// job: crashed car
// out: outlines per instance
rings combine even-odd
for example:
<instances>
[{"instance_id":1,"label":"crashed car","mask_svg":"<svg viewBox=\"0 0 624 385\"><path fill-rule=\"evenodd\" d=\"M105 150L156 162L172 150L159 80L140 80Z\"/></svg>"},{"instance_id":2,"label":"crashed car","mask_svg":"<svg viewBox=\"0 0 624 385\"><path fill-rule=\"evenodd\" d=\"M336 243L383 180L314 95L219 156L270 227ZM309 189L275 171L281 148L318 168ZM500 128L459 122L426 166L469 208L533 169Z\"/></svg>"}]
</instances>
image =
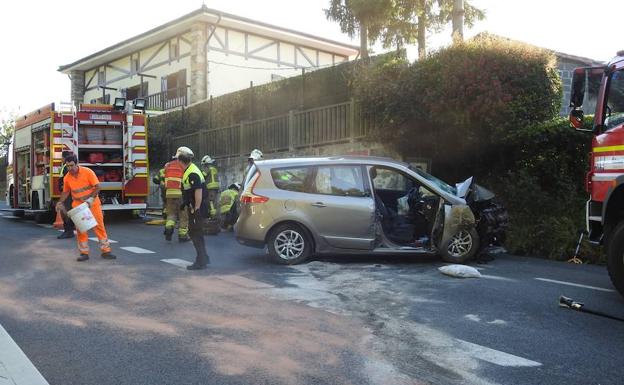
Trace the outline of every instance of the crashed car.
<instances>
[{"instance_id":1,"label":"crashed car","mask_svg":"<svg viewBox=\"0 0 624 385\"><path fill-rule=\"evenodd\" d=\"M353 254L364 255L377 254L438 255L446 262L462 263L472 258L486 247L498 245L503 241L508 220L506 210L495 201L493 193L475 184L471 178L453 187L433 176L406 163L385 158L342 156L338 157L292 158L257 161L248 171L240 199L240 214L235 227L236 237L240 244L255 247L267 247L272 258L280 264L298 264L317 254Z\"/></svg>"}]
</instances>

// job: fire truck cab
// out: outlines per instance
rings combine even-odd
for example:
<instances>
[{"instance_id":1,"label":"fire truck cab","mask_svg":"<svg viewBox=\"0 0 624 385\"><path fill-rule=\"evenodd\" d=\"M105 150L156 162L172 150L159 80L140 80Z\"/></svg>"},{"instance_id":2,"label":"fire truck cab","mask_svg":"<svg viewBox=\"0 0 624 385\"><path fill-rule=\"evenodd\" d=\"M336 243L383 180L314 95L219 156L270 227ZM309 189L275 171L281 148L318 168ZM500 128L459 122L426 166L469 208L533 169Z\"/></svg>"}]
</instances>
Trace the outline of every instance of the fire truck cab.
<instances>
[{"instance_id":1,"label":"fire truck cab","mask_svg":"<svg viewBox=\"0 0 624 385\"><path fill-rule=\"evenodd\" d=\"M590 131L593 135L590 158L590 167L586 177L586 190L590 194L586 206L586 221L589 241L595 244L603 244L607 253L608 271L614 286L624 296L624 51L619 51L616 57L603 66L587 68L578 68L574 71L570 107L570 124L579 131ZM583 130L583 109L595 113L592 130Z\"/></svg>"}]
</instances>

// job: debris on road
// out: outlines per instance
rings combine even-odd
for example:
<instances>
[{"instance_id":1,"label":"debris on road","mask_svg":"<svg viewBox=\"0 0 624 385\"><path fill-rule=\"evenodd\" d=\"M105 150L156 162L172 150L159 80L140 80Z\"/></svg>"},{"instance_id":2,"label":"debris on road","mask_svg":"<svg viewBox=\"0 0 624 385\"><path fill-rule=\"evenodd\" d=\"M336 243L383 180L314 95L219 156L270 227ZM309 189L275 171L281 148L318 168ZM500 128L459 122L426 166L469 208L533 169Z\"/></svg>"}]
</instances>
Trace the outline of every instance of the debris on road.
<instances>
[{"instance_id":1,"label":"debris on road","mask_svg":"<svg viewBox=\"0 0 624 385\"><path fill-rule=\"evenodd\" d=\"M437 268L442 273L453 277L462 278L480 278L481 276L480 272L475 268L469 266L463 265L456 264L452 265L448 265Z\"/></svg>"}]
</instances>

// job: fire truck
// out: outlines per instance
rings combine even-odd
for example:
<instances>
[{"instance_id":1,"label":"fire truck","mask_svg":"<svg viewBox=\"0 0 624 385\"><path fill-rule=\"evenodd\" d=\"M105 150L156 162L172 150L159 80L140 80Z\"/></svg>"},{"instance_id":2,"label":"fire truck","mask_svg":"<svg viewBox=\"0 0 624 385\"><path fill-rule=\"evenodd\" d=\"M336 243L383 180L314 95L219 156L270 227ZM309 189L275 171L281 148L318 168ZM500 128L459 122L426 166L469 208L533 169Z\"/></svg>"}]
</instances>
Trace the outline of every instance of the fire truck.
<instances>
[{"instance_id":1,"label":"fire truck","mask_svg":"<svg viewBox=\"0 0 624 385\"><path fill-rule=\"evenodd\" d=\"M103 210L146 210L148 191L148 172L147 121L143 110L134 110L133 105L122 99L113 105L83 104L77 109L63 104L57 112L54 103L47 105L16 119L12 155L13 176L11 185L7 186L9 204L15 216L32 215L37 222L47 222L52 220L56 201L60 198L59 184L63 163L63 153L69 151L78 156L79 165L93 170L98 178L101 189L100 196Z\"/></svg>"},{"instance_id":2,"label":"fire truck","mask_svg":"<svg viewBox=\"0 0 624 385\"><path fill-rule=\"evenodd\" d=\"M614 285L620 293L624 296L624 50L618 52L616 57L603 66L578 68L574 70L570 105L572 109L569 117L572 126L578 130L591 132L593 134L590 158L590 167L586 177L585 183L589 198L586 205L586 223L589 241L594 244L602 244L606 252L608 272ZM593 129L583 130L583 109L594 112Z\"/></svg>"}]
</instances>

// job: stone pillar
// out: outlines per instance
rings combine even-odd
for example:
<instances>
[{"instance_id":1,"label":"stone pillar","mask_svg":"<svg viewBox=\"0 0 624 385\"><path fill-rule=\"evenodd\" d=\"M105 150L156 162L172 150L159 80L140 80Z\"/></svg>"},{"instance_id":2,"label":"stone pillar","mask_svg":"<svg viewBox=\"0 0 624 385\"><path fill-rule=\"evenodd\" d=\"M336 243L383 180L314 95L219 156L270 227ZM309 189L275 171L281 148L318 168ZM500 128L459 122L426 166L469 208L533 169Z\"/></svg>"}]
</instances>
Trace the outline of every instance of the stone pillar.
<instances>
[{"instance_id":1,"label":"stone pillar","mask_svg":"<svg viewBox=\"0 0 624 385\"><path fill-rule=\"evenodd\" d=\"M70 72L71 84L71 100L74 105L77 109L79 104L84 102L85 86L85 76L84 71L78 70L73 70Z\"/></svg>"},{"instance_id":2,"label":"stone pillar","mask_svg":"<svg viewBox=\"0 0 624 385\"><path fill-rule=\"evenodd\" d=\"M200 22L195 22L191 29L191 44L190 67L190 103L196 103L207 99L208 87L207 41L207 24Z\"/></svg>"}]
</instances>

